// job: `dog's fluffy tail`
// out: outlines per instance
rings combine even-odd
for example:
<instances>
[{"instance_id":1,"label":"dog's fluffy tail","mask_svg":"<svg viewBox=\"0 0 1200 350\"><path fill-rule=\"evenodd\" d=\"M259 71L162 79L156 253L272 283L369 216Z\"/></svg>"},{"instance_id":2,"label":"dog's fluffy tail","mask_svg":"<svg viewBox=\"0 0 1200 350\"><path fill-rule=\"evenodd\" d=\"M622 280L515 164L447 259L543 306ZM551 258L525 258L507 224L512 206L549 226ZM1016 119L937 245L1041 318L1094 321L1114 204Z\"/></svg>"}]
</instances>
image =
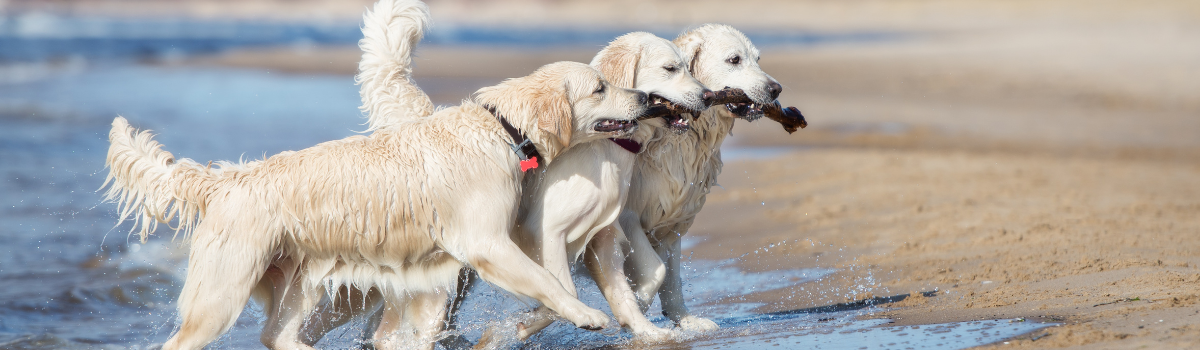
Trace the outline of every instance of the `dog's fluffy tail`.
<instances>
[{"instance_id":1,"label":"dog's fluffy tail","mask_svg":"<svg viewBox=\"0 0 1200 350\"><path fill-rule=\"evenodd\" d=\"M108 187L105 200L118 203L119 223L132 217L135 223L130 233L137 231L142 241L157 228L158 223L169 223L173 218L178 217L178 227L174 228L177 234L183 230L186 239L206 209L208 200L217 181L214 171L189 159L183 159L177 162L171 153L161 149L162 145L151 139L153 135L148 131L138 131L130 126L124 118L116 117L109 135L110 145L106 161L109 173L102 188Z\"/></svg>"},{"instance_id":2,"label":"dog's fluffy tail","mask_svg":"<svg viewBox=\"0 0 1200 350\"><path fill-rule=\"evenodd\" d=\"M360 108L369 114L368 132L408 120L412 120L432 114L434 106L426 94L411 80L413 51L422 38L429 20L429 13L425 4L417 0L379 0L373 9L364 15L363 39L358 42L363 54L355 81L361 85L360 92L363 104Z\"/></svg>"}]
</instances>

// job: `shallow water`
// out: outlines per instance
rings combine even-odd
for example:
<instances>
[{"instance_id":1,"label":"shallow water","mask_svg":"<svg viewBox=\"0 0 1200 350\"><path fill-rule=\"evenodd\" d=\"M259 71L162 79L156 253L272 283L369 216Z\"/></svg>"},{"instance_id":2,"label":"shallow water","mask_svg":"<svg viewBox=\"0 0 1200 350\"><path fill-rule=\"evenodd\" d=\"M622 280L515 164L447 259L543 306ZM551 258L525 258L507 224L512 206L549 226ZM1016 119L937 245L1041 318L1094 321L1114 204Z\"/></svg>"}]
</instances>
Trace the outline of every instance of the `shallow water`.
<instances>
[{"instance_id":1,"label":"shallow water","mask_svg":"<svg viewBox=\"0 0 1200 350\"><path fill-rule=\"evenodd\" d=\"M161 230L144 245L127 235L128 225L115 228L114 205L100 202L99 188L106 173L103 166L109 124L115 115L125 115L135 126L156 130L158 140L177 156L201 160L255 158L347 136L363 129L357 90L348 76L282 75L252 70L150 67L117 65L100 69L81 68L54 72L31 81L0 85L0 239L0 348L54 349L141 348L164 341L175 329L174 299L182 282L186 253L170 240L170 230ZM1046 326L1041 324L993 321L912 327L887 327L884 320L857 321L858 316L874 312L870 307L825 313L814 309L761 315L745 295L788 287L793 291L833 271L783 269L749 274L738 268L737 261L684 260L690 309L723 325L722 331L704 335L687 334L668 344L637 344L626 333L610 330L599 333L582 331L558 322L525 345L532 348L758 348L762 346L840 348L960 348L989 343ZM464 307L462 332L469 339L476 339L485 327L509 322L527 306L483 283ZM261 316L250 306L233 330L210 348L230 349L257 348ZM354 346L358 332L352 326L334 332L320 344L328 349ZM592 306L608 310L593 284L581 278L582 298ZM778 150L750 150L741 155L730 149L731 157L766 158ZM656 305L650 313L654 322L667 326ZM807 289L797 293L845 293Z\"/></svg>"},{"instance_id":2,"label":"shallow water","mask_svg":"<svg viewBox=\"0 0 1200 350\"><path fill-rule=\"evenodd\" d=\"M362 37L359 23L337 22L254 21L213 19L205 20L178 18L125 18L54 14L44 12L0 13L0 56L0 61L38 61L64 58L162 60L170 60L188 55L213 53L236 47L278 45L354 45ZM648 31L665 38L676 37L680 28L550 27L531 27L483 26L464 23L434 23L422 42L426 45L471 45L541 47L560 46L601 47L613 38L634 30ZM741 28L758 47L785 46L812 46L833 43L882 41L904 39L908 34L882 31L824 32L763 28Z\"/></svg>"}]
</instances>

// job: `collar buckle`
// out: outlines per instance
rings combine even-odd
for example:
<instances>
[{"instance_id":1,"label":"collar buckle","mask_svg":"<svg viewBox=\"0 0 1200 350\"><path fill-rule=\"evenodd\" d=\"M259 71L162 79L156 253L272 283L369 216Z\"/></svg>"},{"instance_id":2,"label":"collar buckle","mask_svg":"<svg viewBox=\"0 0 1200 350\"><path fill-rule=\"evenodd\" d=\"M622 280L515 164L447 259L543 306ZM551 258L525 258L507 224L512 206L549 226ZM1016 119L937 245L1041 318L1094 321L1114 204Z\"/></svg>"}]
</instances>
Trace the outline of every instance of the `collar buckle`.
<instances>
[{"instance_id":1,"label":"collar buckle","mask_svg":"<svg viewBox=\"0 0 1200 350\"><path fill-rule=\"evenodd\" d=\"M484 106L502 125L513 141L509 143L510 148L519 159L522 172L538 167L538 158L539 154L533 142L508 122L505 118L498 114L493 106Z\"/></svg>"}]
</instances>

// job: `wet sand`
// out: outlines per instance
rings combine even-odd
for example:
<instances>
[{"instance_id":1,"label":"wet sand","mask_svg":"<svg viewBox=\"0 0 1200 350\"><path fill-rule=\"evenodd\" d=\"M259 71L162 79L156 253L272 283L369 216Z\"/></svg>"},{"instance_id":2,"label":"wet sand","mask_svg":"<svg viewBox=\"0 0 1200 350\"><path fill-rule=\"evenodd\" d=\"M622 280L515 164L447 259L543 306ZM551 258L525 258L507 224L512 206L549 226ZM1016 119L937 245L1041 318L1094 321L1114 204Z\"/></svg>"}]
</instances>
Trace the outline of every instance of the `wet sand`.
<instances>
[{"instance_id":1,"label":"wet sand","mask_svg":"<svg viewBox=\"0 0 1200 350\"><path fill-rule=\"evenodd\" d=\"M1112 1L1005 2L869 1L861 2L794 2L777 11L754 11L752 5L731 9L728 22L749 26L784 26L829 31L884 30L907 34L903 39L882 42L763 48L762 66L787 88L781 100L802 109L812 126L790 136L768 121L739 122L728 145L750 156L757 150L782 156L731 159L690 234L701 241L691 248L696 259L742 258L742 267L754 271L815 267L839 269L831 276L804 287L757 293L765 311L789 310L907 294L913 295L875 314L902 324L926 324L983 319L1020 318L1060 322L1064 325L1034 332L1004 345L1031 348L1185 348L1200 345L1200 152L1200 39L1200 6L1180 0L1129 4ZM529 50L485 48L422 47L415 75L448 84L430 88L436 103L454 104L473 90L557 60L589 61L594 49ZM254 67L284 72L353 74L359 53L351 47L244 51L184 62L188 64ZM581 19L550 14L588 13L602 22L616 17L580 11L569 0L548 11L466 11L456 1L433 6L434 17L503 24L528 18L555 18L565 23ZM672 17L632 17L618 24L663 23L679 26L715 19L716 2L703 2ZM664 1L651 6L680 5Z\"/></svg>"},{"instance_id":2,"label":"wet sand","mask_svg":"<svg viewBox=\"0 0 1200 350\"><path fill-rule=\"evenodd\" d=\"M768 161L743 161L728 165L720 180L726 190L715 190L691 233L705 240L693 248L697 258L730 258L750 252L741 265L751 270L790 267L833 267L839 271L802 292L787 289L761 294L753 298L770 305L761 311L787 310L926 291L938 291L932 298L916 297L885 307L894 308L878 316L896 319L897 324L921 324L968 320L1023 317L1063 322L1067 325L1025 337L1017 343L1037 348L1079 345L1131 348L1146 344L1175 349L1200 341L1200 268L1200 249L1195 240L1200 224L1195 217L1200 210L1200 163L943 150L835 149L803 150Z\"/></svg>"}]
</instances>

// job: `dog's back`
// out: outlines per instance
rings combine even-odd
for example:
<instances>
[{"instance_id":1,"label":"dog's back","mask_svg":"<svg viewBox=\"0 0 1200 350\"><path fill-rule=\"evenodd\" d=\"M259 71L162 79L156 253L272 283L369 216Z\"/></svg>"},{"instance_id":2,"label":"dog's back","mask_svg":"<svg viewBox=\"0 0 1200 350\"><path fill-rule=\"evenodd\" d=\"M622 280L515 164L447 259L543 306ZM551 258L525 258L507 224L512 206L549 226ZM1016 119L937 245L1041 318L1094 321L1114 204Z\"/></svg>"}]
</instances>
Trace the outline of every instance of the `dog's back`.
<instances>
[{"instance_id":1,"label":"dog's back","mask_svg":"<svg viewBox=\"0 0 1200 350\"><path fill-rule=\"evenodd\" d=\"M373 265L392 267L397 271L443 260L435 242L443 231L461 229L449 226L461 218L458 210L481 205L479 198L518 198L520 177L513 154L503 146L507 135L490 128L464 127L496 122L487 111L473 104L443 110L432 117L382 130L369 136L356 136L320 144L297 152L286 152L248 166L226 163L213 169L187 159L176 161L145 133L129 134L132 129L120 118L114 124L110 154L112 186L108 196L139 216L143 226L179 215L188 225L182 227L186 235L196 228L196 218L221 225L194 234L219 234L246 244L275 245L282 254L297 254L310 261L334 259L340 256L357 256ZM138 192L130 183L156 189ZM315 280L323 279L328 273L309 274ZM506 201L494 200L487 205L501 205ZM174 212L175 208L191 208L185 212ZM176 205L153 204L173 201ZM138 170L139 166L157 171ZM154 229L147 226L145 235Z\"/></svg>"}]
</instances>

